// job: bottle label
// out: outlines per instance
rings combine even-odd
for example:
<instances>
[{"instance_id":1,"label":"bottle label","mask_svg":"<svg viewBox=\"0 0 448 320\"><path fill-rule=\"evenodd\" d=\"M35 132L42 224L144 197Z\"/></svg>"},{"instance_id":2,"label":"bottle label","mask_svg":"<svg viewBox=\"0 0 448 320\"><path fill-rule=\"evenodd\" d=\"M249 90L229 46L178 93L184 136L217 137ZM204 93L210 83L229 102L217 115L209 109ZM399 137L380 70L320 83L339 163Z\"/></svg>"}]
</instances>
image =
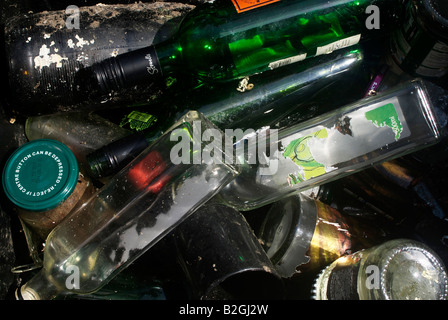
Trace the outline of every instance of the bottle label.
<instances>
[{"instance_id":1,"label":"bottle label","mask_svg":"<svg viewBox=\"0 0 448 320\"><path fill-rule=\"evenodd\" d=\"M306 53L292 57L276 61L269 64L269 68L272 70L276 68L278 68L287 65L297 62L302 61L306 59L307 55Z\"/></svg>"},{"instance_id":2,"label":"bottle label","mask_svg":"<svg viewBox=\"0 0 448 320\"><path fill-rule=\"evenodd\" d=\"M361 34L360 34L339 40L324 46L318 47L316 51L316 56L325 54L329 54L336 50L348 47L355 45L359 43L361 39Z\"/></svg>"},{"instance_id":3,"label":"bottle label","mask_svg":"<svg viewBox=\"0 0 448 320\"><path fill-rule=\"evenodd\" d=\"M121 127L125 127L125 126L129 125L129 128L136 131L140 131L146 129L150 127L157 121L157 117L153 116L154 115L144 113L142 112L132 111L130 114L124 117L120 124Z\"/></svg>"},{"instance_id":4,"label":"bottle label","mask_svg":"<svg viewBox=\"0 0 448 320\"><path fill-rule=\"evenodd\" d=\"M272 3L278 2L281 0L232 0L233 3L238 13L240 13L258 8Z\"/></svg>"},{"instance_id":5,"label":"bottle label","mask_svg":"<svg viewBox=\"0 0 448 320\"><path fill-rule=\"evenodd\" d=\"M295 172L288 175L288 184L294 185L330 172L344 166L346 162L353 161L359 157L364 156L376 150L387 149L388 145L410 135L410 131L406 123L397 99L393 97L382 103L377 103L371 106L359 109L336 120L334 125L329 128L322 126L315 127L300 133L300 138L296 135L283 139L281 143L285 146L283 155L286 159L290 159L299 169Z\"/></svg>"},{"instance_id":6,"label":"bottle label","mask_svg":"<svg viewBox=\"0 0 448 320\"><path fill-rule=\"evenodd\" d=\"M346 223L345 219L339 211L320 201L316 201L317 215L318 217L313 235L307 254L310 258L310 262L307 266L307 270L320 268L324 265L328 265L329 264L338 258L350 252L352 248L352 235L350 226Z\"/></svg>"},{"instance_id":7,"label":"bottle label","mask_svg":"<svg viewBox=\"0 0 448 320\"><path fill-rule=\"evenodd\" d=\"M347 38L341 39L324 46L317 47L316 52L316 56L333 53L333 51L341 49L355 45L359 43L361 39L361 33ZM287 65L297 62L305 60L307 57L307 53L298 55L270 63L268 67L272 70L273 69Z\"/></svg>"}]
</instances>

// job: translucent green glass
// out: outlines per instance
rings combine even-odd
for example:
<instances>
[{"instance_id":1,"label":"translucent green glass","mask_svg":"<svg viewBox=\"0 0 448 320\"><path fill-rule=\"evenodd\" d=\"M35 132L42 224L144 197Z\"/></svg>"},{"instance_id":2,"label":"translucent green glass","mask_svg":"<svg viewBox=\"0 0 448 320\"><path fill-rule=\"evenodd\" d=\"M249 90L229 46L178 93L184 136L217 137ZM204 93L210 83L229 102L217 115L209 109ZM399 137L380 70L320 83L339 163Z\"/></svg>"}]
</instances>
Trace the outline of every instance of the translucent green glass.
<instances>
[{"instance_id":1,"label":"translucent green glass","mask_svg":"<svg viewBox=\"0 0 448 320\"><path fill-rule=\"evenodd\" d=\"M336 1L313 0L311 1L282 1L246 12L237 13L231 1L216 1L190 13L184 20L175 38L160 44L156 48L164 74L173 70L173 64L179 63L188 73L215 80L230 79L273 69L311 57L328 53L341 48L348 47L373 36L382 35L388 30L387 24L378 30L366 28L366 20L369 16L365 9L370 5L376 5L382 14L382 21L391 23L390 17L393 16L395 1L340 0Z\"/></svg>"},{"instance_id":2,"label":"translucent green glass","mask_svg":"<svg viewBox=\"0 0 448 320\"><path fill-rule=\"evenodd\" d=\"M80 88L87 87L83 91L105 93L143 83L149 84L162 80L169 86L176 80L187 82L220 82L238 79L285 66L313 57L327 54L340 49L349 47L365 41L386 36L398 23L399 18L395 13L400 7L399 0L336 0L332 1L320 0L280 0L239 14L231 0L207 2L188 13L173 36L159 43L114 57L95 64L79 73Z\"/></svg>"}]
</instances>

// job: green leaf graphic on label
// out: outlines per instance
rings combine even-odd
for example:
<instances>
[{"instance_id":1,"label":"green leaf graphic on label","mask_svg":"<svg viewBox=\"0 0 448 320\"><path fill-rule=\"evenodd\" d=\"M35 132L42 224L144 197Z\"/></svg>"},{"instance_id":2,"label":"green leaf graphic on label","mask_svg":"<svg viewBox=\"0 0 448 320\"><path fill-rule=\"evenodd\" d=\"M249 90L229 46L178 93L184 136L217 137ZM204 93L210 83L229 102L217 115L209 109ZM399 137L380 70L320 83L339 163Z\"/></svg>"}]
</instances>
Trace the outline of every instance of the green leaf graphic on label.
<instances>
[{"instance_id":1,"label":"green leaf graphic on label","mask_svg":"<svg viewBox=\"0 0 448 320\"><path fill-rule=\"evenodd\" d=\"M395 134L395 140L398 140L403 130L403 127L400 121L396 110L394 104L390 103L383 106L367 112L365 113L366 119L372 121L373 124L378 127L384 127L386 126L391 128Z\"/></svg>"},{"instance_id":2,"label":"green leaf graphic on label","mask_svg":"<svg viewBox=\"0 0 448 320\"><path fill-rule=\"evenodd\" d=\"M290 174L288 180L291 185L297 184L308 179L322 175L327 172L325 166L315 160L309 148L308 143L312 138L317 138L324 139L328 137L328 133L326 129L322 129L314 133L305 136L295 140L291 141L283 153L284 158L290 158L294 163L298 165L299 169L298 174Z\"/></svg>"}]
</instances>

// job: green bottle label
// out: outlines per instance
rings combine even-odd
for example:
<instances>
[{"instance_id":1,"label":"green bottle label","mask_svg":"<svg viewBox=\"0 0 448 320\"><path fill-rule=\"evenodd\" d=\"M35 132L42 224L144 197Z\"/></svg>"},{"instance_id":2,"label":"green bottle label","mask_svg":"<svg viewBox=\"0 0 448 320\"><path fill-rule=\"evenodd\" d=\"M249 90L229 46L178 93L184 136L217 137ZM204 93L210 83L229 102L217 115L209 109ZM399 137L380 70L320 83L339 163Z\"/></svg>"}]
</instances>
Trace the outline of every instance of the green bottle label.
<instances>
[{"instance_id":1,"label":"green bottle label","mask_svg":"<svg viewBox=\"0 0 448 320\"><path fill-rule=\"evenodd\" d=\"M323 129L318 131L304 136L291 142L286 148L283 154L286 157L290 158L300 169L298 174L290 174L289 179L290 184L293 185L309 179L315 177L322 175L328 172L326 167L321 163L315 160L309 146L308 147L308 142L313 138L320 139L324 139L328 138L328 133L326 129Z\"/></svg>"},{"instance_id":2,"label":"green bottle label","mask_svg":"<svg viewBox=\"0 0 448 320\"><path fill-rule=\"evenodd\" d=\"M379 127L383 127L387 126L387 127L391 128L395 135L395 140L399 139L401 134L403 131L403 126L400 121L395 107L392 103L388 104L368 112L366 112L366 119L370 120L375 126Z\"/></svg>"},{"instance_id":3,"label":"green bottle label","mask_svg":"<svg viewBox=\"0 0 448 320\"><path fill-rule=\"evenodd\" d=\"M129 125L129 128L136 131L140 131L146 129L150 127L156 122L157 122L157 118L153 115L135 111L132 111L130 114L124 117L120 124L121 127L125 127Z\"/></svg>"},{"instance_id":4,"label":"green bottle label","mask_svg":"<svg viewBox=\"0 0 448 320\"><path fill-rule=\"evenodd\" d=\"M356 110L337 119L332 127L317 126L292 137L281 140L284 146L283 157L292 161L298 169L288 175L288 184L293 185L323 175L344 166L343 164L350 161L356 161L356 158L367 155L374 151L387 150L388 145L410 135L410 131L406 123L397 99L393 98L385 102Z\"/></svg>"}]
</instances>

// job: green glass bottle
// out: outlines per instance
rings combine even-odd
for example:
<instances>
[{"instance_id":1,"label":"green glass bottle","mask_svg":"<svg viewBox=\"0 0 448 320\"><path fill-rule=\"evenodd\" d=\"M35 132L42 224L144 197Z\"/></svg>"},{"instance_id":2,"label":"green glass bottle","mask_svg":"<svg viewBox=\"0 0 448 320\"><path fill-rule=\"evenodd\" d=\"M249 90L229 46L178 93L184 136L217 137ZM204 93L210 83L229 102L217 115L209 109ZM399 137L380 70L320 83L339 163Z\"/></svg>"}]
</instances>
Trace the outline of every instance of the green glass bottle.
<instances>
[{"instance_id":1,"label":"green glass bottle","mask_svg":"<svg viewBox=\"0 0 448 320\"><path fill-rule=\"evenodd\" d=\"M274 69L312 57L329 53L339 49L349 47L365 40L383 36L395 26L398 16L394 12L400 7L397 0L339 0L335 1L317 0L296 1L292 0L270 1L259 1L251 8L241 9L241 1L222 0L205 3L187 14L175 35L168 40L96 63L86 69L82 69L79 75L81 92L108 92L144 82L151 83L160 79L175 78L182 75L186 78L197 78L203 81L224 81L239 78Z\"/></svg>"}]
</instances>

